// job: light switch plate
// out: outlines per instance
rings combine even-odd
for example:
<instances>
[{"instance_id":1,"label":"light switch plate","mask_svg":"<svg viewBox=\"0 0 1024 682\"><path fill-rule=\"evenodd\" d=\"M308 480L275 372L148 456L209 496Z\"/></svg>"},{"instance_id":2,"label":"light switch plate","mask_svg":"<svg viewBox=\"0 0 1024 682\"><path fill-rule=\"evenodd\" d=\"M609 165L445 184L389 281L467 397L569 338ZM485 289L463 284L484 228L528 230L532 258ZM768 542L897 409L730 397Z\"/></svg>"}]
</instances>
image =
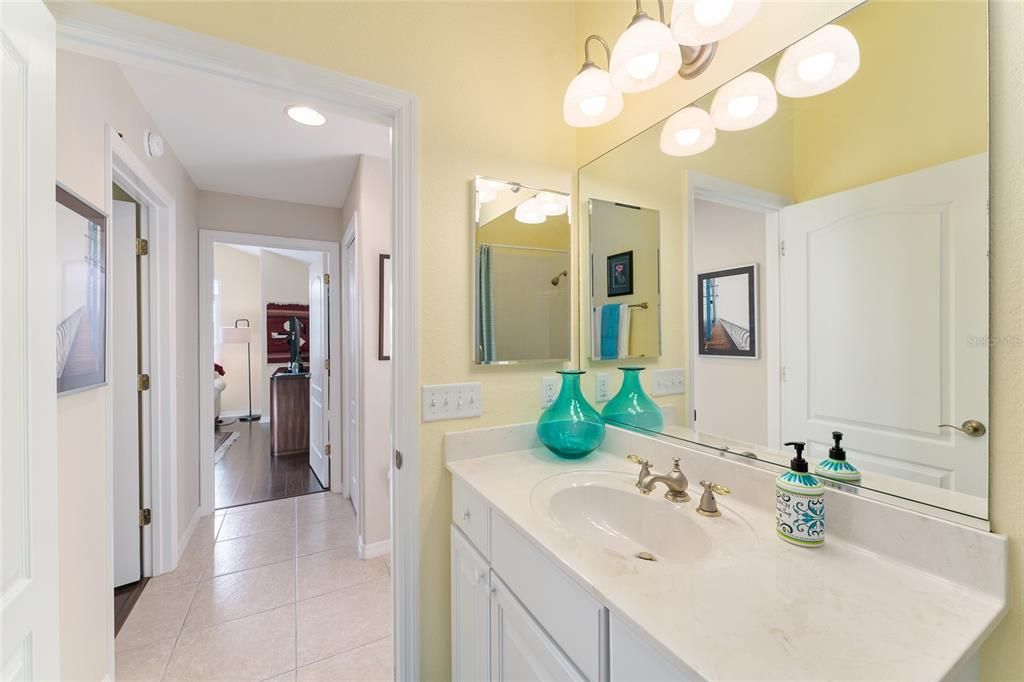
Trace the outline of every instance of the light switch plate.
<instances>
[{"instance_id":1,"label":"light switch plate","mask_svg":"<svg viewBox=\"0 0 1024 682\"><path fill-rule=\"evenodd\" d=\"M422 422L478 417L482 415L482 388L479 382L472 383L437 385L423 385L422 390Z\"/></svg>"},{"instance_id":2,"label":"light switch plate","mask_svg":"<svg viewBox=\"0 0 1024 682\"><path fill-rule=\"evenodd\" d=\"M611 375L608 373L598 373L596 376L596 402L607 402L611 397Z\"/></svg>"},{"instance_id":3,"label":"light switch plate","mask_svg":"<svg viewBox=\"0 0 1024 682\"><path fill-rule=\"evenodd\" d=\"M659 396L685 393L685 373L683 368L675 368L673 369L656 369L651 371L651 396Z\"/></svg>"},{"instance_id":4,"label":"light switch plate","mask_svg":"<svg viewBox=\"0 0 1024 682\"><path fill-rule=\"evenodd\" d=\"M559 376L546 376L542 378L541 395L541 406L545 408L553 404L559 392L560 384Z\"/></svg>"}]
</instances>

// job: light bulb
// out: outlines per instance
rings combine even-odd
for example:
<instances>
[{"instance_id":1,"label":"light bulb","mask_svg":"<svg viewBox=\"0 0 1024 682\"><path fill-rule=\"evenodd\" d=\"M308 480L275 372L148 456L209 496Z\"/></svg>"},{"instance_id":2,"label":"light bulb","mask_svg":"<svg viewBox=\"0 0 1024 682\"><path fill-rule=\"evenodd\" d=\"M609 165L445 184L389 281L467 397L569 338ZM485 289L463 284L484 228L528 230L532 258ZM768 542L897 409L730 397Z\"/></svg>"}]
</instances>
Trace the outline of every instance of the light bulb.
<instances>
[{"instance_id":1,"label":"light bulb","mask_svg":"<svg viewBox=\"0 0 1024 682\"><path fill-rule=\"evenodd\" d=\"M597 117L604 111L608 103L608 98L604 95L594 95L581 100L579 106L581 112L588 117Z\"/></svg>"},{"instance_id":2,"label":"light bulb","mask_svg":"<svg viewBox=\"0 0 1024 682\"><path fill-rule=\"evenodd\" d=\"M542 211L548 216L554 216L561 215L567 212L568 206L568 198L551 192L539 192L536 199L540 205Z\"/></svg>"},{"instance_id":3,"label":"light bulb","mask_svg":"<svg viewBox=\"0 0 1024 682\"><path fill-rule=\"evenodd\" d=\"M514 213L515 219L520 222L527 224L539 224L545 222L547 216L542 207L541 203L535 197L525 201L517 206Z\"/></svg>"},{"instance_id":4,"label":"light bulb","mask_svg":"<svg viewBox=\"0 0 1024 682\"><path fill-rule=\"evenodd\" d=\"M623 95L612 86L609 74L589 61L572 81L566 91L563 102L563 117L566 123L575 127L589 127L599 125L615 118L623 110Z\"/></svg>"},{"instance_id":5,"label":"light bulb","mask_svg":"<svg viewBox=\"0 0 1024 682\"><path fill-rule=\"evenodd\" d=\"M755 95L746 95L732 98L728 104L728 111L731 116L736 119L741 120L749 118L757 109L759 98Z\"/></svg>"},{"instance_id":6,"label":"light bulb","mask_svg":"<svg viewBox=\"0 0 1024 682\"><path fill-rule=\"evenodd\" d=\"M713 27L718 25L725 21L732 12L734 4L733 0L695 0L693 8L694 18L698 24L704 27Z\"/></svg>"},{"instance_id":7,"label":"light bulb","mask_svg":"<svg viewBox=\"0 0 1024 682\"><path fill-rule=\"evenodd\" d=\"M688 147L694 145L699 139L701 135L701 131L697 128L687 128L676 131L675 136L676 142L682 147Z\"/></svg>"},{"instance_id":8,"label":"light bulb","mask_svg":"<svg viewBox=\"0 0 1024 682\"><path fill-rule=\"evenodd\" d=\"M659 61L659 57L657 53L653 52L648 52L634 57L627 62L626 69L632 77L638 80L642 80L651 76L657 69Z\"/></svg>"},{"instance_id":9,"label":"light bulb","mask_svg":"<svg viewBox=\"0 0 1024 682\"><path fill-rule=\"evenodd\" d=\"M499 191L506 188L505 184L484 178L478 178L477 183L477 193L479 204L485 204L496 199Z\"/></svg>"},{"instance_id":10,"label":"light bulb","mask_svg":"<svg viewBox=\"0 0 1024 682\"><path fill-rule=\"evenodd\" d=\"M836 61L836 55L831 50L804 58L797 64L797 73L799 78L805 82L810 83L815 83L823 79L831 72L835 65Z\"/></svg>"}]
</instances>

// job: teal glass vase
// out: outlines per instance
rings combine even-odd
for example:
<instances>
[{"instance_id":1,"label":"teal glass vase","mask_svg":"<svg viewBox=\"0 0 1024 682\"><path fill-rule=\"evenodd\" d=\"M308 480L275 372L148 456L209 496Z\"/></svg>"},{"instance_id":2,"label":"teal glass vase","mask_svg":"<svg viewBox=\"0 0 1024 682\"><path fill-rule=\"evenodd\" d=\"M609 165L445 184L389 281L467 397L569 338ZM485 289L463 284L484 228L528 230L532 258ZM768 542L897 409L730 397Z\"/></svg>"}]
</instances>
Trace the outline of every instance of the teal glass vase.
<instances>
[{"instance_id":1,"label":"teal glass vase","mask_svg":"<svg viewBox=\"0 0 1024 682\"><path fill-rule=\"evenodd\" d=\"M622 385L619 391L603 408L602 415L605 421L637 429L660 432L664 426L664 418L661 409L644 390L640 381L640 373L644 367L619 367L623 374Z\"/></svg>"},{"instance_id":2,"label":"teal glass vase","mask_svg":"<svg viewBox=\"0 0 1024 682\"><path fill-rule=\"evenodd\" d=\"M580 377L584 371L558 371L562 378L561 389L556 399L539 418L537 426L537 433L540 440L549 450L558 456L567 459L575 459L583 457L595 450L602 443L605 433L605 425L599 413L584 398L580 389Z\"/></svg>"}]
</instances>

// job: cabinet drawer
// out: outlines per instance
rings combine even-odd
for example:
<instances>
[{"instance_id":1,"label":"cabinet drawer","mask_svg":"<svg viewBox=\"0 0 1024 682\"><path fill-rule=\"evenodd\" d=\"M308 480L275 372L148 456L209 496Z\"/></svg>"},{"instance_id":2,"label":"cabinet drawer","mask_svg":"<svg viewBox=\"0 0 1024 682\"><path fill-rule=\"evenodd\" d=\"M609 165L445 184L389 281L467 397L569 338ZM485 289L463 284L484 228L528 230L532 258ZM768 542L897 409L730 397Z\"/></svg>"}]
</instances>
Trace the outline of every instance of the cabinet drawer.
<instances>
[{"instance_id":1,"label":"cabinet drawer","mask_svg":"<svg viewBox=\"0 0 1024 682\"><path fill-rule=\"evenodd\" d=\"M489 506L479 494L459 478L453 476L452 483L452 520L466 535L480 553L486 558L490 558Z\"/></svg>"},{"instance_id":2,"label":"cabinet drawer","mask_svg":"<svg viewBox=\"0 0 1024 682\"><path fill-rule=\"evenodd\" d=\"M605 616L605 608L498 514L493 514L491 528L491 560L492 568L557 644L589 680L600 680L601 621Z\"/></svg>"}]
</instances>

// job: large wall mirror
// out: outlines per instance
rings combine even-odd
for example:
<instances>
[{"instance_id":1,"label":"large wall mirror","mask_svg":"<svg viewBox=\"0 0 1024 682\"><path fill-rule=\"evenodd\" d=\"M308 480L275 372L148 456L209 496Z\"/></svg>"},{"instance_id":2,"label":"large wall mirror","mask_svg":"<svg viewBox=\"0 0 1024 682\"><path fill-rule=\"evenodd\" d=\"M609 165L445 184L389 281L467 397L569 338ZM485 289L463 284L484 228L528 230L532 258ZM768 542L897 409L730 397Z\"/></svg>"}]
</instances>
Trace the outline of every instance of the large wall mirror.
<instances>
[{"instance_id":1,"label":"large wall mirror","mask_svg":"<svg viewBox=\"0 0 1024 682\"><path fill-rule=\"evenodd\" d=\"M985 520L988 516L988 94L987 4L967 2L867 2L580 169L581 206L629 205L656 212L660 220L660 355L629 362L655 369L683 369L683 392L656 398L664 409L667 435L785 466L790 458L785 441L806 441L813 464L828 457L834 432L841 432L848 461L861 470L860 487ZM582 359L591 373L616 372L615 366L592 359L596 325L586 320L595 303L580 301ZM582 291L604 287L603 266L581 261ZM582 238L593 240L603 226L583 215Z\"/></svg>"},{"instance_id":2,"label":"large wall mirror","mask_svg":"<svg viewBox=\"0 0 1024 682\"><path fill-rule=\"evenodd\" d=\"M529 187L521 183L478 177L473 186L475 215L473 241L475 258L474 333L475 360L477 364L506 364L536 361L566 361L570 359L571 327L571 232L568 194Z\"/></svg>"}]
</instances>

